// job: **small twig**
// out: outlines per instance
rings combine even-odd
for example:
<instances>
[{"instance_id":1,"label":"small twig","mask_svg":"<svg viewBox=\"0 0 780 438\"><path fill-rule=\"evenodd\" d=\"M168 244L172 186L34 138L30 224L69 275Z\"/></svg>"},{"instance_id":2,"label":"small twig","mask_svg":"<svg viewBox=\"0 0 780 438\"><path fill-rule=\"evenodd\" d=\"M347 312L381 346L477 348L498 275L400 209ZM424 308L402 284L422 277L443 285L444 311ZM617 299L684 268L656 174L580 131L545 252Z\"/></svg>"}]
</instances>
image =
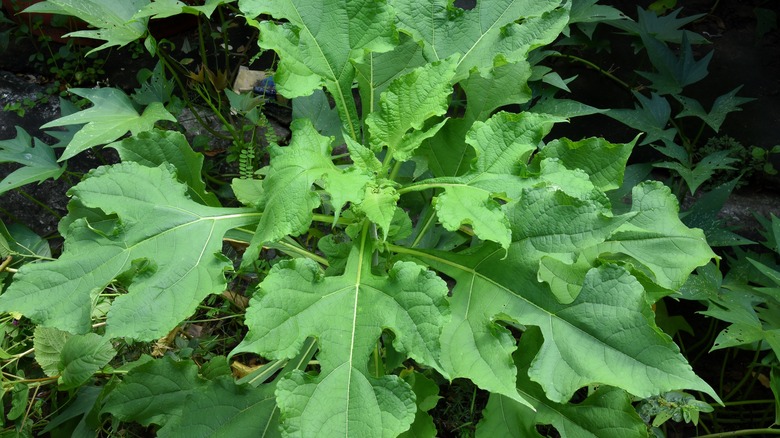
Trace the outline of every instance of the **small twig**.
<instances>
[{"instance_id":1,"label":"small twig","mask_svg":"<svg viewBox=\"0 0 780 438\"><path fill-rule=\"evenodd\" d=\"M0 272L1 272L7 269L10 264L13 260L13 257L10 255L6 257L6 259L1 263L0 264Z\"/></svg>"}]
</instances>

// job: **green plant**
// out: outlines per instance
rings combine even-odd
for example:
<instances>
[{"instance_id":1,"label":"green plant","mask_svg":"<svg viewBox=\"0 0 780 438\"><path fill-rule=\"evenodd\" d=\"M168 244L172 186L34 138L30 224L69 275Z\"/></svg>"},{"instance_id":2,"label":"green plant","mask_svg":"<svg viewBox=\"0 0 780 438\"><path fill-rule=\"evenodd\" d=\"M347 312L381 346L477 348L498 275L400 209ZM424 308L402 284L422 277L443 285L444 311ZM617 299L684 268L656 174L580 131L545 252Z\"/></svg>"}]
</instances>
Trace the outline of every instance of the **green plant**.
<instances>
[{"instance_id":1,"label":"green plant","mask_svg":"<svg viewBox=\"0 0 780 438\"><path fill-rule=\"evenodd\" d=\"M623 31L635 39L633 44L637 52L642 51L654 71L636 70L636 74L646 82L639 80L632 84L578 56L564 54L560 56L591 66L632 93L636 100L634 109L609 109L605 114L644 133L640 145L650 145L661 154L662 158L653 163L654 167L667 169L673 173L674 181L670 183L679 199L683 200L687 192L693 195L705 181L709 180L717 173L733 170L739 159L731 155L736 151L729 149L723 149L707 153L702 141L707 127L717 135L729 112L740 111L742 105L755 99L736 96L741 86L716 98L708 111L699 101L683 94L684 88L705 79L713 51L698 59L694 57L693 45L707 43L707 39L682 27L703 16L703 14L678 19L679 9L667 15L658 15L659 9L668 7L675 2L654 2L655 11L637 8L637 22L626 18L611 19L604 22ZM591 27L585 27L580 31L589 37L594 33ZM698 119L693 128L685 120ZM647 88L651 90L649 97L641 91ZM679 45L676 49L669 45Z\"/></svg>"},{"instance_id":2,"label":"green plant","mask_svg":"<svg viewBox=\"0 0 780 438\"><path fill-rule=\"evenodd\" d=\"M747 147L732 137L724 135L710 138L697 152L697 156L702 157L727 151L732 155L737 162L742 163L739 169L734 169L713 177L709 183L715 185L740 177L740 181L736 187L741 187L749 180L754 177L762 175L776 175L777 171L774 167L771 161L771 156L780 152L780 146L776 146L769 150L754 146Z\"/></svg>"},{"instance_id":3,"label":"green plant","mask_svg":"<svg viewBox=\"0 0 780 438\"><path fill-rule=\"evenodd\" d=\"M124 421L155 427L159 436L436 436L430 413L438 399L436 381L465 378L491 394L476 435L522 436L536 433L538 422L573 436L647 436L647 427L633 407L631 395L641 399L683 389L699 391L720 402L717 393L694 373L671 338L658 328L651 305L679 289L693 270L715 257L701 231L688 228L678 218L677 199L658 181L635 185L628 206L614 204L609 195L622 185L626 164L635 142L614 144L600 138L544 140L554 124L590 110L583 106L548 98L533 105L529 79L556 81L533 51L554 41L574 20L569 2L480 2L468 12L442 0L425 3L410 0L330 2L242 0L237 7L260 32L259 45L278 54L277 90L300 107L289 146L270 145L270 164L259 172L263 179L236 178L231 186L242 207L223 207L201 179L203 156L194 152L181 134L152 127L169 116L162 102L146 102L142 113L128 96L114 89L74 90L96 105L47 125L85 124L65 147L64 159L106 142L118 151L123 163L97 168L70 190L69 212L59 225L66 247L57 260L22 264L0 298L0 310L20 313L35 326L35 357L46 382L78 394L43 430L120 430ZM236 300L224 275L255 277L244 319L248 332L224 353L196 362L189 351L116 363L117 344L168 338L209 300L226 292ZM74 34L105 39L104 48L147 37L139 9L183 11L175 2L50 0L40 7L102 6L111 20L90 22L100 28ZM259 357L262 364L237 381L230 375L230 364L240 367ZM244 254L232 260L222 253L224 240L241 246ZM465 107L450 107L454 88L465 97ZM498 110L524 104L529 109L518 113ZM268 248L286 256L262 260ZM347 153L332 152L343 140ZM594 389L575 404L584 387Z\"/></svg>"}]
</instances>

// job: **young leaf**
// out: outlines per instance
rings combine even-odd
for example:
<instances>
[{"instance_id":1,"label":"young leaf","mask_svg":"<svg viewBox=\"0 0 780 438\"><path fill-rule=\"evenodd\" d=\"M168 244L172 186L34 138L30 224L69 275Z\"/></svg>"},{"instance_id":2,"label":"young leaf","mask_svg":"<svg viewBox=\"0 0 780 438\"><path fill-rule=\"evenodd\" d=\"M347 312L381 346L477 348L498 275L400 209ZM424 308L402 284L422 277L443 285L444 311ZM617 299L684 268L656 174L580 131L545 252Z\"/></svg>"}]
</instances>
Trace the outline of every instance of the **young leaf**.
<instances>
[{"instance_id":1,"label":"young leaf","mask_svg":"<svg viewBox=\"0 0 780 438\"><path fill-rule=\"evenodd\" d=\"M359 121L351 88L356 75L353 61L359 61L366 52L379 52L392 50L393 27L391 11L385 1L367 0L341 1L337 3L323 0L240 0L239 7L249 19L266 13L278 19L285 19L289 22L279 25L268 22L257 23L249 20L260 29L260 46L277 52L280 56L280 62L274 77L279 92L289 98L309 95L323 84L333 97L348 136L359 140Z\"/></svg>"},{"instance_id":2,"label":"young leaf","mask_svg":"<svg viewBox=\"0 0 780 438\"><path fill-rule=\"evenodd\" d=\"M438 369L439 337L448 309L446 303L447 288L443 280L421 266L407 262L397 262L386 276L377 276L371 273L372 248L368 240L368 227L364 226L361 236L353 247L343 276L325 277L311 259L297 259L281 262L274 266L251 301L246 318L250 330L247 336L231 354L253 352L268 358L292 358L308 336L316 336L320 347L318 356L320 371L316 376L297 371L287 375L278 382L277 401L282 412L284 432L290 436L360 436L393 437L407 429L414 419L416 410L414 394L408 384L393 375L378 376L368 369L369 358L383 330L390 330L394 335L393 347L418 362Z\"/></svg>"},{"instance_id":3,"label":"young leaf","mask_svg":"<svg viewBox=\"0 0 780 438\"><path fill-rule=\"evenodd\" d=\"M487 119L497 108L512 104L522 104L530 100L533 93L527 84L532 72L530 64L525 60L509 63L501 54L494 59L492 69L488 71L480 70L472 71L468 78L461 81L460 85L465 93L467 102L466 111L463 118L470 123L478 120L482 121Z\"/></svg>"},{"instance_id":4,"label":"young leaf","mask_svg":"<svg viewBox=\"0 0 780 438\"><path fill-rule=\"evenodd\" d=\"M154 102L145 108L142 114L138 113L129 97L123 91L113 88L103 88L101 89L69 89L72 93L92 101L94 106L71 115L65 116L45 124L42 128L80 124L86 124L74 136L59 161L70 158L91 147L112 142L123 136L129 131L135 134L153 129L155 123L160 120L177 121L159 102Z\"/></svg>"},{"instance_id":5,"label":"young leaf","mask_svg":"<svg viewBox=\"0 0 780 438\"><path fill-rule=\"evenodd\" d=\"M455 73L456 56L442 61L421 67L394 80L380 96L379 111L371 113L366 121L374 148L378 150L383 146L387 146L389 155L399 161L407 161L423 140L435 134L442 125L438 124L422 133L423 124L431 117L443 115L447 110L447 99L452 92L451 81Z\"/></svg>"},{"instance_id":6,"label":"young leaf","mask_svg":"<svg viewBox=\"0 0 780 438\"><path fill-rule=\"evenodd\" d=\"M292 124L293 135L290 145L285 147L272 146L270 167L263 183L263 192L258 204L263 211L257 230L244 257L244 263L249 263L256 258L261 244L278 240L287 235L297 235L307 231L312 221L312 210L320 205L321 197L311 188L315 182L323 186L330 195L334 208L339 210L348 202L358 203L362 200L369 177L355 169L341 170L331 162L331 138L321 136L308 119L297 119Z\"/></svg>"},{"instance_id":7,"label":"young leaf","mask_svg":"<svg viewBox=\"0 0 780 438\"><path fill-rule=\"evenodd\" d=\"M16 126L17 137L12 140L0 141L0 163L11 162L23 165L24 166L8 174L0 183L0 194L33 182L41 182L48 179L57 179L66 169L58 165L53 149L38 139L33 139L23 128Z\"/></svg>"},{"instance_id":8,"label":"young leaf","mask_svg":"<svg viewBox=\"0 0 780 438\"><path fill-rule=\"evenodd\" d=\"M101 231L84 218L73 218L66 236L66 248L59 260L47 263L29 264L19 269L14 282L0 298L0 310L5 311L19 311L38 324L54 327L74 333L87 333L91 327L90 317L94 295L101 292L111 281L140 262L148 267L134 276L128 292L114 301L108 315L107 336L151 340L164 336L175 325L192 313L200 301L209 294L223 292L225 285L223 272L230 264L219 254L223 234L229 229L256 222L260 214L250 209L232 209L203 206L185 197L186 186L176 181L167 169L144 167L136 163L123 163L93 171L92 176L70 190L73 200L90 209L102 210L106 214L116 213L120 221L115 229Z\"/></svg>"},{"instance_id":9,"label":"young leaf","mask_svg":"<svg viewBox=\"0 0 780 438\"><path fill-rule=\"evenodd\" d=\"M511 235L505 215L495 198L499 197L510 200L517 199L522 188L517 169L520 164L525 164L541 140L549 131L555 122L563 120L551 116L529 113L516 114L500 112L486 122L476 122L467 135L466 142L475 149L477 156L470 169L465 175L455 178L428 179L419 183L420 187L438 186L444 188L444 193L438 196L435 206L440 221L445 228L451 231L457 230L462 224L470 224L479 238L497 242L506 248L510 244Z\"/></svg>"},{"instance_id":10,"label":"young leaf","mask_svg":"<svg viewBox=\"0 0 780 438\"><path fill-rule=\"evenodd\" d=\"M457 53L461 55L457 68L456 82L466 77L474 67L487 70L492 67L496 56L502 53L507 61L513 62L524 58L529 50L553 41L567 24L569 3L563 6L556 0L533 1L499 0L491 2L478 2L472 10L465 10L455 7L451 2L444 0L421 2L413 0L396 0L394 4L399 22L398 28L409 33L417 40L423 42L423 55L430 61L443 60Z\"/></svg>"},{"instance_id":11,"label":"young leaf","mask_svg":"<svg viewBox=\"0 0 780 438\"><path fill-rule=\"evenodd\" d=\"M108 2L101 0L49 0L33 4L22 12L50 13L73 16L85 21L97 29L72 32L65 36L105 40L106 42L98 47L91 50L88 54L114 46L123 46L141 38L147 30L146 19L137 19L133 17L141 8L150 3L150 0L126 0L119 2Z\"/></svg>"},{"instance_id":12,"label":"young leaf","mask_svg":"<svg viewBox=\"0 0 780 438\"><path fill-rule=\"evenodd\" d=\"M502 395L492 394L483 413L483 420L478 424L476 434L477 438L486 437L508 436L525 437L538 436L536 425L551 424L556 428L562 437L620 438L644 438L648 437L646 426L633 407L629 395L620 389L604 386L599 387L584 400L576 404L566 404L551 402L546 396L541 386L528 378L528 371L534 356L542 346L543 340L539 329L529 329L523 333L519 346L519 350L515 355L515 363L518 368L517 389L532 403L534 410Z\"/></svg>"}]
</instances>

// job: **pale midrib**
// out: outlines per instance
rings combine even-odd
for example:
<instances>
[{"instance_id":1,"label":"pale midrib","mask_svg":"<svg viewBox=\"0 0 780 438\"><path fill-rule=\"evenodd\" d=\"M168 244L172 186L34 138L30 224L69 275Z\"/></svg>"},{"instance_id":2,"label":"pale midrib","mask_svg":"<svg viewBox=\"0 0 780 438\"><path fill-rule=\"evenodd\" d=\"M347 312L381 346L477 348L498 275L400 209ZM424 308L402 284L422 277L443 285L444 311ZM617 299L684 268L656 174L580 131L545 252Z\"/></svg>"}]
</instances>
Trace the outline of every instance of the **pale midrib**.
<instances>
[{"instance_id":1,"label":"pale midrib","mask_svg":"<svg viewBox=\"0 0 780 438\"><path fill-rule=\"evenodd\" d=\"M500 18L504 16L510 8L514 1L508 5L501 14L487 30L488 31L482 32L480 36L468 50L461 58L457 63L456 70L461 64L468 56L479 44L484 37L493 30L493 29L500 20Z\"/></svg>"},{"instance_id":2,"label":"pale midrib","mask_svg":"<svg viewBox=\"0 0 780 438\"><path fill-rule=\"evenodd\" d=\"M353 305L353 311L352 328L349 352L348 364L349 368L349 376L347 380L345 399L345 436L349 436L349 409L351 385L354 367L353 366L357 322L358 300L363 271L363 264L365 259L363 255L366 243L366 233L364 229L360 250L358 254L357 274L355 280L354 287L355 297Z\"/></svg>"},{"instance_id":3,"label":"pale midrib","mask_svg":"<svg viewBox=\"0 0 780 438\"><path fill-rule=\"evenodd\" d=\"M349 126L350 131L350 135L354 140L358 141L356 130L355 132L354 122L351 118L347 107L346 106L346 101L344 93L339 83L338 77L329 62L327 57L323 51L319 42L305 23L297 8L294 8L298 18L298 22L301 23L301 26L315 43L315 46L324 60L328 70L330 73L340 98L344 112L344 116Z\"/></svg>"},{"instance_id":4,"label":"pale midrib","mask_svg":"<svg viewBox=\"0 0 780 438\"><path fill-rule=\"evenodd\" d=\"M634 362L650 368L659 370L666 374L664 370L653 365L642 362L636 358L621 351L612 346L607 344L585 331L567 321L544 309L535 303L517 294L505 286L487 277L476 270L482 263L486 261L495 254L504 249L500 249L487 255L472 269L460 264L443 259L423 252L413 251L419 256L435 260L460 270L466 272L472 276L472 281L468 291L468 298L470 302L474 289L474 280L477 276L484 281L508 293L534 308L541 313L547 315L550 320L555 319L565 324L571 329L582 334L586 337L596 339L599 344L603 345L611 351L618 353ZM468 319L469 315L467 311L464 319ZM674 376L678 378L682 378L682 376Z\"/></svg>"}]
</instances>

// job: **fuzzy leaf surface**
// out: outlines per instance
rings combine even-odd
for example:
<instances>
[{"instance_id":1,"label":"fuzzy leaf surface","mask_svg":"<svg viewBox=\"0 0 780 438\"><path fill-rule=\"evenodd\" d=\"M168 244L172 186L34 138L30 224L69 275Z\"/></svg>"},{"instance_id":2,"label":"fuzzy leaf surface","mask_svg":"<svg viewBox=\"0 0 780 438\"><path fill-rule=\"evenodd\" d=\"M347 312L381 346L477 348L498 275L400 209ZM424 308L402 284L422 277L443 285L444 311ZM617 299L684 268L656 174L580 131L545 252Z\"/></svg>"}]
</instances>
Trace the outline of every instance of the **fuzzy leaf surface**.
<instances>
[{"instance_id":1,"label":"fuzzy leaf surface","mask_svg":"<svg viewBox=\"0 0 780 438\"><path fill-rule=\"evenodd\" d=\"M23 11L28 12L49 13L73 16L85 21L97 29L72 32L66 35L70 37L79 37L103 40L106 42L88 53L90 53L114 46L123 46L141 38L147 30L146 19L134 19L134 15L143 7L149 4L151 0L129 0L118 2L107 2L100 0L48 0L32 5Z\"/></svg>"},{"instance_id":2,"label":"fuzzy leaf surface","mask_svg":"<svg viewBox=\"0 0 780 438\"><path fill-rule=\"evenodd\" d=\"M133 267L144 266L142 270L134 274L127 293L115 299L108 314L106 336L153 340L167 334L172 327L191 314L202 299L209 294L223 292L225 285L223 272L229 265L226 259L217 255L221 249L222 237L227 230L256 222L260 214L253 210L210 207L196 203L184 195L188 187L176 181L168 169L144 167L136 163L124 163L94 170L91 176L70 190L76 204L107 214L116 213L120 221L111 231L94 228L86 218L73 217L66 235L65 250L57 261L24 265L18 272L14 282L0 298L0 310L21 312L39 325L55 327L74 333L87 333L91 328L92 298L122 273L131 272Z\"/></svg>"},{"instance_id":3,"label":"fuzzy leaf surface","mask_svg":"<svg viewBox=\"0 0 780 438\"><path fill-rule=\"evenodd\" d=\"M467 105L464 119L471 122L478 120L486 120L494 110L500 107L512 104L523 104L532 98L532 91L527 84L532 72L530 64L524 60L508 63L501 54L496 59L491 70L487 71L472 71L469 77L460 82L467 98Z\"/></svg>"},{"instance_id":4,"label":"fuzzy leaf surface","mask_svg":"<svg viewBox=\"0 0 780 438\"><path fill-rule=\"evenodd\" d=\"M396 0L392 3L397 13L399 29L410 33L416 40L424 42L423 53L428 61L443 60L456 53L461 55L457 70L456 81L467 77L472 68L491 69L495 56L502 54L510 62L524 57L529 50L553 41L568 22L568 6L561 6L558 0L533 1L529 0L498 0L491 2L478 2L472 10L462 10L446 0L435 0L424 2L409 0Z\"/></svg>"},{"instance_id":5,"label":"fuzzy leaf surface","mask_svg":"<svg viewBox=\"0 0 780 438\"><path fill-rule=\"evenodd\" d=\"M636 211L614 218L600 201L571 197L552 186L524 190L521 200L508 211L513 241L505 257L503 249L487 246L466 255L436 252L428 262L457 281L452 300L452 320L445 328L442 339L442 363L452 376L468 377L481 387L523 402L512 384L516 370L510 359L515 347L511 334L495 321L502 320L541 327L546 343L532 365L531 378L541 384L550 400L564 403L579 387L595 382L620 387L637 396L647 396L672 389L688 388L701 390L716 397L711 388L694 374L672 341L655 327L642 285L622 267L609 264L587 270L578 295L570 304L562 304L537 277L540 260L548 254L567 254L573 260L587 248L596 248L595 253L637 252L619 230L633 228L647 220L656 209L676 217L675 205L660 202L667 197L650 202L635 193ZM645 234L660 246L643 248L645 266L652 265L652 260L664 258L666 266L681 264L674 273L681 276L693 252L682 245L695 243L697 233L688 230L692 238L679 241L656 233ZM708 249L699 255L709 257L712 252ZM652 193L655 184L645 188Z\"/></svg>"},{"instance_id":6,"label":"fuzzy leaf surface","mask_svg":"<svg viewBox=\"0 0 780 438\"><path fill-rule=\"evenodd\" d=\"M602 138L590 138L579 141L574 141L564 138L550 141L537 156L538 160L549 158L556 158L566 167L572 169L580 169L586 172L596 189L603 191L615 190L621 186L626 165L636 140L623 144L615 144L608 142Z\"/></svg>"},{"instance_id":7,"label":"fuzzy leaf surface","mask_svg":"<svg viewBox=\"0 0 780 438\"><path fill-rule=\"evenodd\" d=\"M392 374L376 378L368 367L370 356L383 330L392 331L395 336L393 343L395 349L418 362L438 368L439 336L448 310L446 302L447 288L445 283L432 272L409 262L397 262L385 277L371 274L371 249L365 226L361 238L353 247L343 275L325 278L317 264L309 259L297 259L276 264L251 300L246 319L250 332L232 353L253 352L268 358L292 358L308 336L318 338L320 369L318 376L296 371L288 374L278 382L277 399L284 420L281 427L288 436L394 437L408 428L415 418L415 396L408 384Z\"/></svg>"},{"instance_id":8,"label":"fuzzy leaf surface","mask_svg":"<svg viewBox=\"0 0 780 438\"><path fill-rule=\"evenodd\" d=\"M370 114L366 120L371 136L372 141L377 149L386 146L394 158L401 161L407 160L424 139L420 132L426 120L431 117L443 115L447 110L449 97L452 92L451 81L455 73L456 58L452 57L445 60L418 68L394 80L380 97L379 110ZM430 138L441 126L440 124L435 126L425 135Z\"/></svg>"},{"instance_id":9,"label":"fuzzy leaf surface","mask_svg":"<svg viewBox=\"0 0 780 438\"><path fill-rule=\"evenodd\" d=\"M202 154L194 152L183 134L173 131L156 130L143 132L111 145L119 154L122 161L132 161L148 167L157 167L167 163L175 167L177 179L188 186L187 195L201 204L220 207L218 199L213 193L208 193L201 175L204 158Z\"/></svg>"},{"instance_id":10,"label":"fuzzy leaf surface","mask_svg":"<svg viewBox=\"0 0 780 438\"><path fill-rule=\"evenodd\" d=\"M279 25L266 22L256 24L260 30L260 46L277 52L280 56L280 63L274 77L279 92L287 97L305 96L324 85L334 99L346 131L350 137L357 140L360 127L354 100L351 89L356 74L353 62L361 60L366 51L387 51L392 49L393 26L391 10L385 1L365 0L339 0L335 2L324 0L239 0L239 7L250 19L262 14L268 14L278 19L285 19L289 22Z\"/></svg>"},{"instance_id":11,"label":"fuzzy leaf surface","mask_svg":"<svg viewBox=\"0 0 780 438\"><path fill-rule=\"evenodd\" d=\"M135 134L153 129L155 123L160 120L176 121L175 117L168 112L160 102L153 102L139 114L130 98L121 90L113 88L85 89L69 89L72 93L91 101L95 105L82 111L56 119L42 126L44 128L81 124L86 124L74 136L66 148L59 161L70 158L91 147L112 142L123 136L129 131Z\"/></svg>"}]
</instances>

